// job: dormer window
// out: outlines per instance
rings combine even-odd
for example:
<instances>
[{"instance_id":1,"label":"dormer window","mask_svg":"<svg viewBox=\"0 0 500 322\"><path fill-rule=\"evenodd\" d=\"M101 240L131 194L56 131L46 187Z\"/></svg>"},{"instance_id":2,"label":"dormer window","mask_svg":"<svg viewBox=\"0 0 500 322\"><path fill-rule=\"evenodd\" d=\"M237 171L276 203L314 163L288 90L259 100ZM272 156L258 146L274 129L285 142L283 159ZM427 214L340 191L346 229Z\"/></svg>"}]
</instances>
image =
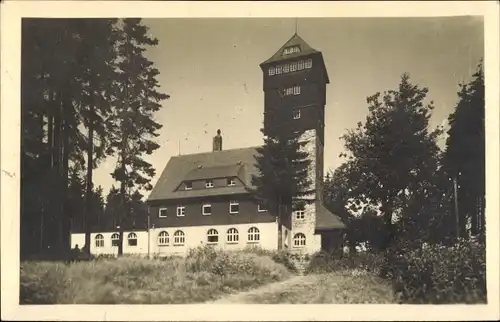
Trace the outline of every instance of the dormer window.
<instances>
[{"instance_id":1,"label":"dormer window","mask_svg":"<svg viewBox=\"0 0 500 322\"><path fill-rule=\"evenodd\" d=\"M206 180L205 183L205 187L208 188L213 188L214 186L213 180Z\"/></svg>"},{"instance_id":2,"label":"dormer window","mask_svg":"<svg viewBox=\"0 0 500 322\"><path fill-rule=\"evenodd\" d=\"M259 203L258 206L258 212L266 212L267 210L263 204Z\"/></svg>"},{"instance_id":3,"label":"dormer window","mask_svg":"<svg viewBox=\"0 0 500 322\"><path fill-rule=\"evenodd\" d=\"M230 186L234 186L236 185L236 181L235 178L228 178L227 181L227 185Z\"/></svg>"},{"instance_id":4,"label":"dormer window","mask_svg":"<svg viewBox=\"0 0 500 322\"><path fill-rule=\"evenodd\" d=\"M283 54L286 55L294 53L300 52L300 47L298 46L293 46L285 48Z\"/></svg>"},{"instance_id":5,"label":"dormer window","mask_svg":"<svg viewBox=\"0 0 500 322\"><path fill-rule=\"evenodd\" d=\"M186 182L185 183L185 190L192 190L192 182L188 181Z\"/></svg>"}]
</instances>

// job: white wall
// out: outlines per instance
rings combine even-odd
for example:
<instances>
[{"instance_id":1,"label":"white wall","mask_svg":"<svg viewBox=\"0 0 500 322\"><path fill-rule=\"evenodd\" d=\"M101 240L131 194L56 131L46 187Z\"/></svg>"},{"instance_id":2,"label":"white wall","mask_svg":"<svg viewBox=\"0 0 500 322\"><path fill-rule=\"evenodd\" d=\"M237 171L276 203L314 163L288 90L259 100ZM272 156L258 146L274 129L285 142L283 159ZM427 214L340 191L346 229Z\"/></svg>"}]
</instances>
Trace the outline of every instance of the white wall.
<instances>
[{"instance_id":1,"label":"white wall","mask_svg":"<svg viewBox=\"0 0 500 322\"><path fill-rule=\"evenodd\" d=\"M218 230L219 240L213 247L228 250L237 250L253 245L270 250L277 250L277 225L274 221L273 223L265 223L226 225L181 227L153 228L149 231L150 255L187 255L188 249L207 244L207 231L212 228ZM123 254L140 254L147 255L148 251L148 235L147 231L135 231L138 238L137 246L128 246L127 238L128 232L124 232ZM97 233L91 233L91 253L96 255L101 254L117 254L118 247L111 247L111 232L101 233L104 237L104 247L96 247L95 237ZM252 227L258 227L260 234L260 240L256 243L248 242L248 229ZM239 233L239 241L236 243L227 243L227 230L230 228L236 228ZM72 249L77 243L80 248L83 248L85 238L83 233L72 234L71 240ZM173 246L174 234L178 230L182 230L185 235L185 244L182 246ZM158 236L161 231L167 231L169 235L169 241L168 245L158 246Z\"/></svg>"}]
</instances>

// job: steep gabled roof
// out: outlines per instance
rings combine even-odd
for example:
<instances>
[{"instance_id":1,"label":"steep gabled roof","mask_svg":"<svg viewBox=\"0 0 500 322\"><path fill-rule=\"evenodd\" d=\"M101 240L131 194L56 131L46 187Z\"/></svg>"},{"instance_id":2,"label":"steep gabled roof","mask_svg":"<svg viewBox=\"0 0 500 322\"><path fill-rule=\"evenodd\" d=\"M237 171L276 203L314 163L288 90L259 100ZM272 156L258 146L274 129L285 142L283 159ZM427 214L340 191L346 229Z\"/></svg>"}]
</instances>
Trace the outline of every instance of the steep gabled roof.
<instances>
[{"instance_id":1,"label":"steep gabled roof","mask_svg":"<svg viewBox=\"0 0 500 322\"><path fill-rule=\"evenodd\" d=\"M147 201L160 200L168 200L184 198L200 197L232 194L247 193L246 187L251 187L251 181L252 175L257 173L254 156L257 152L255 147L243 148L177 156L172 157L167 164L149 197ZM235 176L239 178L245 186L215 188L211 189L176 190L183 181L189 180L206 179L225 177L230 177Z\"/></svg>"},{"instance_id":2,"label":"steep gabled roof","mask_svg":"<svg viewBox=\"0 0 500 322\"><path fill-rule=\"evenodd\" d=\"M299 36L295 33L273 56L261 64L262 65L270 63L297 57L304 56L315 53L319 52L310 46ZM296 52L288 54L284 54L285 48L291 47L294 46L300 46L300 52Z\"/></svg>"},{"instance_id":3,"label":"steep gabled roof","mask_svg":"<svg viewBox=\"0 0 500 322\"><path fill-rule=\"evenodd\" d=\"M331 212L322 204L318 203L316 210L316 217L315 230L320 230L343 229L347 227L345 225L342 221L339 216L336 215Z\"/></svg>"}]
</instances>

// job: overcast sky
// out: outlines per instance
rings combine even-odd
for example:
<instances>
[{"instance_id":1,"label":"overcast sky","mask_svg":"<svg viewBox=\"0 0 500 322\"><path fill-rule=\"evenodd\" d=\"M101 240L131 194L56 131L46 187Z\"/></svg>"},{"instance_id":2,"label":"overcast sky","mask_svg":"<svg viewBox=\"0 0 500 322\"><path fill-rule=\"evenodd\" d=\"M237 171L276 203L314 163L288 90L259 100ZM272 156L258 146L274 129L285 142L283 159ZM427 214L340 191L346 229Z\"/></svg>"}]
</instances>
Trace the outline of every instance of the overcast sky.
<instances>
[{"instance_id":1,"label":"overcast sky","mask_svg":"<svg viewBox=\"0 0 500 322\"><path fill-rule=\"evenodd\" d=\"M248 18L244 19L194 18L170 18L166 19L145 19L144 23L150 28L150 33L160 41L158 46L148 50L147 55L160 71L159 79L161 90L171 96L156 115L156 120L163 125L158 140L161 147L152 155L145 157L156 169L155 183L170 158L180 153L185 154L211 151L213 137L220 128L222 132L224 149L262 145L263 102L262 73L259 64L273 55L295 33L295 18ZM458 83L469 80L484 53L483 28L482 18L462 17L442 18L298 18L298 34L313 48L323 53L330 80L327 90L325 148L325 171L336 168L342 161L338 156L343 150L343 142L338 138L359 121L364 121L367 114L366 96L397 87L401 74L409 71L411 81L429 89L428 99L436 102L431 126L435 127L441 124L453 110L457 100ZM114 182L110 175L116 163L115 159L109 158L95 172L95 184L103 187L106 194Z\"/></svg>"}]
</instances>

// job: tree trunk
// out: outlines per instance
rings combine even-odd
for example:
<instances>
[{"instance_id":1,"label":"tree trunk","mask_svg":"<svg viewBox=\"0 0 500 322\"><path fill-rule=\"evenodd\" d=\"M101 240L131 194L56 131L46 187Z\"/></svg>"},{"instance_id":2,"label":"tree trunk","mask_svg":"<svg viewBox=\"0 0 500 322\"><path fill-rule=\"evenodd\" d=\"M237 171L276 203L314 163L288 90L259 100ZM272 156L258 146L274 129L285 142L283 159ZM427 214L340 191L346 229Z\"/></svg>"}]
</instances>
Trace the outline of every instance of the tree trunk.
<instances>
[{"instance_id":1,"label":"tree trunk","mask_svg":"<svg viewBox=\"0 0 500 322\"><path fill-rule=\"evenodd\" d=\"M83 218L83 221L85 229L85 254L90 257L91 239L91 214L90 216L91 208L91 202L93 186L93 147L93 137L94 131L92 121L90 118L87 121L89 134L88 135L87 161L86 187L85 206Z\"/></svg>"},{"instance_id":2,"label":"tree trunk","mask_svg":"<svg viewBox=\"0 0 500 322\"><path fill-rule=\"evenodd\" d=\"M68 93L66 91L63 101L64 120L63 143L62 168L62 182L61 193L62 191L61 200L61 216L62 214L61 223L61 242L62 250L67 252L71 249L70 234L70 225L72 214L68 210L68 187L69 165L70 143L69 136L70 138L70 111L72 102L67 97Z\"/></svg>"},{"instance_id":3,"label":"tree trunk","mask_svg":"<svg viewBox=\"0 0 500 322\"><path fill-rule=\"evenodd\" d=\"M126 190L125 169L126 171L125 164L125 158L122 157L122 162L121 166L122 174L123 175L120 187L121 203L121 207L119 207L120 214L118 214L119 222L119 239L118 252L118 256L123 256L123 224L125 223L125 219L128 215L128 208L126 202Z\"/></svg>"},{"instance_id":4,"label":"tree trunk","mask_svg":"<svg viewBox=\"0 0 500 322\"><path fill-rule=\"evenodd\" d=\"M281 219L282 211L281 212L282 207L281 198L279 198L278 207L277 221L278 229L278 250L282 250L283 246L283 239L282 234L283 236L282 229L282 217Z\"/></svg>"}]
</instances>

